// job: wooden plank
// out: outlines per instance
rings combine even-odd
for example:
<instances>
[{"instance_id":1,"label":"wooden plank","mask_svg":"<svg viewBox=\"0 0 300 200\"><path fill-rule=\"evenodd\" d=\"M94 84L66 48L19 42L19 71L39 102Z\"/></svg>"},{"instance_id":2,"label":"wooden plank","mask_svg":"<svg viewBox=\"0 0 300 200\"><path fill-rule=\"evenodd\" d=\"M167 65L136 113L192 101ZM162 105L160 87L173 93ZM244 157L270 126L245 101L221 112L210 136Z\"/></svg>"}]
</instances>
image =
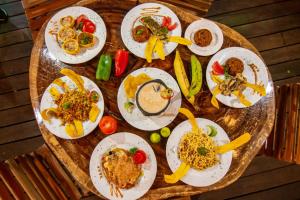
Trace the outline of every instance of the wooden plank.
<instances>
[{"instance_id":1,"label":"wooden plank","mask_svg":"<svg viewBox=\"0 0 300 200\"><path fill-rule=\"evenodd\" d=\"M20 90L16 92L7 93L0 95L0 111L6 109L14 108L15 107L19 106L26 105L30 104L30 100L29 89L23 89L25 90Z\"/></svg>"},{"instance_id":2,"label":"wooden plank","mask_svg":"<svg viewBox=\"0 0 300 200\"><path fill-rule=\"evenodd\" d=\"M1 0L0 3L0 5L4 5L4 4L18 1L20 0Z\"/></svg>"},{"instance_id":3,"label":"wooden plank","mask_svg":"<svg viewBox=\"0 0 300 200\"><path fill-rule=\"evenodd\" d=\"M23 28L25 29L21 29L14 31L9 32L1 34L0 35L0 47L2 47L10 45L17 43L24 42L32 40L31 33L30 29L28 28Z\"/></svg>"},{"instance_id":4,"label":"wooden plank","mask_svg":"<svg viewBox=\"0 0 300 200\"><path fill-rule=\"evenodd\" d=\"M265 51L261 52L261 54L265 61L268 66L276 64L281 63L292 60L300 59L300 53L299 55L300 49L300 44L294 44L296 45L292 45L279 48Z\"/></svg>"},{"instance_id":5,"label":"wooden plank","mask_svg":"<svg viewBox=\"0 0 300 200\"><path fill-rule=\"evenodd\" d=\"M294 182L296 183L291 183L278 187L262 191L260 191L240 197L230 199L232 200L242 200L265 199L279 200L286 199L300 199L300 191L299 193L300 182Z\"/></svg>"},{"instance_id":6,"label":"wooden plank","mask_svg":"<svg viewBox=\"0 0 300 200\"><path fill-rule=\"evenodd\" d=\"M23 57L30 56L32 47L33 45L32 41L28 41L26 42L25 42L9 46L0 48L0 53L1 57L0 58L0 62L2 62L6 61Z\"/></svg>"},{"instance_id":7,"label":"wooden plank","mask_svg":"<svg viewBox=\"0 0 300 200\"><path fill-rule=\"evenodd\" d=\"M31 152L33 151L44 143L42 136L38 136L36 137L30 138L28 139L10 143L2 145L0 145L0 161L5 160L9 158L11 158L15 156Z\"/></svg>"},{"instance_id":8,"label":"wooden plank","mask_svg":"<svg viewBox=\"0 0 300 200\"><path fill-rule=\"evenodd\" d=\"M9 92L19 90L27 89L29 86L29 77L28 73L23 73L25 74L14 75L16 76L11 76L6 78L0 79L0 94Z\"/></svg>"},{"instance_id":9,"label":"wooden plank","mask_svg":"<svg viewBox=\"0 0 300 200\"><path fill-rule=\"evenodd\" d=\"M23 171L13 159L10 159L5 162L9 165L10 169L18 181L24 189L25 191L31 199L41 199L41 197L38 192L37 192L32 184L28 178L24 173Z\"/></svg>"},{"instance_id":10,"label":"wooden plank","mask_svg":"<svg viewBox=\"0 0 300 200\"><path fill-rule=\"evenodd\" d=\"M20 29L28 27L27 19L25 15L24 14L15 16L9 18L7 23L0 24L0 33L3 33Z\"/></svg>"},{"instance_id":11,"label":"wooden plank","mask_svg":"<svg viewBox=\"0 0 300 200\"><path fill-rule=\"evenodd\" d=\"M4 183L0 178L0 199L7 200L13 200L13 198L10 193L8 188L7 188Z\"/></svg>"},{"instance_id":12,"label":"wooden plank","mask_svg":"<svg viewBox=\"0 0 300 200\"><path fill-rule=\"evenodd\" d=\"M248 38L274 33L280 32L286 30L300 27L300 14L293 14L295 15L290 15L262 21L258 22L256 22L244 25L237 26L233 28L244 36Z\"/></svg>"},{"instance_id":13,"label":"wooden plank","mask_svg":"<svg viewBox=\"0 0 300 200\"><path fill-rule=\"evenodd\" d=\"M265 20L279 17L297 13L300 12L300 1L296 0L288 0L290 1L285 1L272 4L269 4L257 7L242 10L233 12L226 14L210 17L210 19L217 21L224 24L232 27L234 26L252 23L252 22L256 22Z\"/></svg>"},{"instance_id":14,"label":"wooden plank","mask_svg":"<svg viewBox=\"0 0 300 200\"><path fill-rule=\"evenodd\" d=\"M30 57L23 57L25 58L20 58L4 62L0 63L0 78L3 78L7 76L10 76L23 73L28 72L29 68Z\"/></svg>"},{"instance_id":15,"label":"wooden plank","mask_svg":"<svg viewBox=\"0 0 300 200\"><path fill-rule=\"evenodd\" d=\"M298 60L294 60L281 63L273 65L269 65L268 67L272 76L273 81L281 80L297 76L300 76L300 59L296 59Z\"/></svg>"},{"instance_id":16,"label":"wooden plank","mask_svg":"<svg viewBox=\"0 0 300 200\"><path fill-rule=\"evenodd\" d=\"M288 45L298 43L300 43L300 36L299 38L300 32L300 28L296 29L295 29L283 32L282 33L285 44Z\"/></svg>"},{"instance_id":17,"label":"wooden plank","mask_svg":"<svg viewBox=\"0 0 300 200\"><path fill-rule=\"evenodd\" d=\"M275 81L274 84L275 86L279 86L290 83L299 83L300 81L300 76L295 76L297 77L292 77L287 79L279 80Z\"/></svg>"},{"instance_id":18,"label":"wooden plank","mask_svg":"<svg viewBox=\"0 0 300 200\"><path fill-rule=\"evenodd\" d=\"M211 16L218 15L235 11L249 8L256 7L260 6L277 2L282 1L280 0L253 0L249 1L239 0L241 1L233 0L215 0L212 4L211 8L210 8L207 16Z\"/></svg>"},{"instance_id":19,"label":"wooden plank","mask_svg":"<svg viewBox=\"0 0 300 200\"><path fill-rule=\"evenodd\" d=\"M10 143L14 141L22 140L30 138L37 136L40 136L40 131L37 124L36 120L31 120L33 121L30 121L14 125L5 127L0 129L0 145L3 144Z\"/></svg>"},{"instance_id":20,"label":"wooden plank","mask_svg":"<svg viewBox=\"0 0 300 200\"><path fill-rule=\"evenodd\" d=\"M36 119L35 118L33 112L33 110L31 104L23 106L22 106L6 110L0 111L0 119L1 119L0 123L0 127L8 126L14 124L20 123L32 120Z\"/></svg>"},{"instance_id":21,"label":"wooden plank","mask_svg":"<svg viewBox=\"0 0 300 200\"><path fill-rule=\"evenodd\" d=\"M8 4L1 5L1 8L5 9L9 17L22 14L24 13L24 9L23 9L21 1L15 1L17 2L6 3Z\"/></svg>"},{"instance_id":22,"label":"wooden plank","mask_svg":"<svg viewBox=\"0 0 300 200\"><path fill-rule=\"evenodd\" d=\"M241 178L231 185L223 189L201 194L198 199L202 200L229 199L238 196L244 195L255 192L265 190L294 182L300 181L300 166L296 165L289 166L277 169L260 174L244 177Z\"/></svg>"},{"instance_id":23,"label":"wooden plank","mask_svg":"<svg viewBox=\"0 0 300 200\"><path fill-rule=\"evenodd\" d=\"M29 198L22 187L20 185L14 177L10 170L8 169L8 165L2 162L0 162L0 175L1 179L9 190L10 190L10 192L13 196L15 199L22 200L28 200Z\"/></svg>"}]
</instances>

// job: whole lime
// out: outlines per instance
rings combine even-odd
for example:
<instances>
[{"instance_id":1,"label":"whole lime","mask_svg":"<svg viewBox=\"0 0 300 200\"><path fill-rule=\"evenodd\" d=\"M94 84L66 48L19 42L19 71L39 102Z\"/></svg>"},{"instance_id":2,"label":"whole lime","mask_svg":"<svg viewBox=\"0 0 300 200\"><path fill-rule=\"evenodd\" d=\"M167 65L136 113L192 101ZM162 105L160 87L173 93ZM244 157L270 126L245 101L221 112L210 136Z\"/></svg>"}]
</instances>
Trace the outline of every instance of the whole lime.
<instances>
[{"instance_id":1,"label":"whole lime","mask_svg":"<svg viewBox=\"0 0 300 200\"><path fill-rule=\"evenodd\" d=\"M171 133L170 129L167 127L165 127L161 129L160 132L161 136L166 138L169 137L169 136Z\"/></svg>"},{"instance_id":2,"label":"whole lime","mask_svg":"<svg viewBox=\"0 0 300 200\"><path fill-rule=\"evenodd\" d=\"M159 133L152 133L150 136L150 141L153 143L159 143L161 139L161 137Z\"/></svg>"}]
</instances>

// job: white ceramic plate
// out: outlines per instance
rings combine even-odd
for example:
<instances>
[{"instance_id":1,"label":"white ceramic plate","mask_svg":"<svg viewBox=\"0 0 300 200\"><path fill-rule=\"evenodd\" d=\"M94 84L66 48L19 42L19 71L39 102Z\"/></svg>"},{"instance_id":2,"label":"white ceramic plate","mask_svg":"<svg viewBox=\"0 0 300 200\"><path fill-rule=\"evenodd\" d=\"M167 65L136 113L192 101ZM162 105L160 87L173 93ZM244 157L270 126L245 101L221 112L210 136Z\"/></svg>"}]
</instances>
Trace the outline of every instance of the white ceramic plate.
<instances>
[{"instance_id":1,"label":"white ceramic plate","mask_svg":"<svg viewBox=\"0 0 300 200\"><path fill-rule=\"evenodd\" d=\"M125 120L134 127L143 130L150 131L157 130L170 124L174 120L178 113L178 111L181 105L181 92L179 87L175 79L171 75L164 71L156 68L146 67L147 68L142 68L132 72L130 75L136 76L142 73L145 73L153 79L161 79L169 88L173 89L174 95L171 100L171 102L167 109L161 115L155 116L147 116L143 115L141 111L137 107L135 102L135 107L132 113L128 113L124 107L124 105L128 100L125 93L124 86L124 81L127 77L123 81L120 86L118 92L117 101L119 110Z\"/></svg>"},{"instance_id":2,"label":"white ceramic plate","mask_svg":"<svg viewBox=\"0 0 300 200\"><path fill-rule=\"evenodd\" d=\"M83 7L75 6L77 7L69 7L58 12L51 18L47 25L45 32L45 39L46 45L49 50L51 54L59 60L66 63L73 64L83 63L90 60L96 56L100 52L104 45L106 40L106 27L101 17L94 11L90 9ZM97 42L93 47L89 48L83 48L80 53L76 54L77 55L72 55L65 53L63 49L59 46L55 36L50 34L49 31L55 27L55 23L58 25L59 29L62 27L59 22L60 18L64 17L69 15L74 17L75 19L82 14L86 15L96 26L96 30L94 34L97 38Z\"/></svg>"},{"instance_id":3,"label":"white ceramic plate","mask_svg":"<svg viewBox=\"0 0 300 200\"><path fill-rule=\"evenodd\" d=\"M250 64L254 64L258 67L257 78L257 83L262 83L266 90L268 83L268 74L266 66L260 57L251 51L247 49L239 47L230 47L221 50L212 57L208 64L206 72L206 79L209 88L211 92L217 84L212 81L210 74L212 71L212 66L215 61L218 61L222 66L229 58L234 57L238 58L243 61L244 65L244 69L243 74L247 79L248 83L255 83L255 77L254 73L249 65ZM234 95L229 96L225 96L219 93L216 97L219 101L226 105L230 107L239 108L245 108L246 106L241 103ZM253 90L247 87L243 92L247 100L249 100L253 106L257 102L263 97L258 94L253 92ZM220 76L221 79L224 79L224 76Z\"/></svg>"},{"instance_id":4,"label":"white ceramic plate","mask_svg":"<svg viewBox=\"0 0 300 200\"><path fill-rule=\"evenodd\" d=\"M191 168L185 176L180 180L189 185L199 187L203 187L211 185L217 182L223 178L229 169L231 164L232 158L232 150L224 154L218 154L219 159L220 163L216 165L201 171ZM166 147L166 151L167 161L172 171L175 172L179 166L180 166L181 162L178 157L178 147L181 139L183 135L192 130L190 122L186 120L175 127L172 132L168 139ZM217 135L213 139L217 145L222 145L230 142L230 140L226 133L219 125L214 122L210 120L201 118L196 118L198 126L202 128L207 133L207 125L213 125L217 130Z\"/></svg>"},{"instance_id":5,"label":"white ceramic plate","mask_svg":"<svg viewBox=\"0 0 300 200\"><path fill-rule=\"evenodd\" d=\"M194 53L201 56L207 56L211 55L215 53L222 47L223 41L223 34L221 29L213 22L209 20L205 19L202 18L202 19L195 21L188 26L185 32L185 36L184 37L192 41L193 43L194 44L188 46L189 49ZM201 29L205 29L209 30L212 34L212 40L209 46L203 47L198 46L194 41L194 34Z\"/></svg>"},{"instance_id":6,"label":"white ceramic plate","mask_svg":"<svg viewBox=\"0 0 300 200\"><path fill-rule=\"evenodd\" d=\"M99 100L97 103L98 108L100 109L100 112L95 122L87 121L83 122L84 135L78 138L80 138L85 136L92 132L97 126L104 113L104 101L103 96L100 90L96 84L91 80L83 76L80 76L83 78L84 82L84 87L89 90L91 91L92 90L96 91L99 95ZM65 126L61 126L61 120L53 117L50 122L43 120L43 122L48 130L52 133L58 137L65 139L78 139L76 138L72 138L67 134L65 130ZM57 106L54 101L49 91L51 87L55 87L60 93L64 93L63 92L62 88L61 88L55 84L51 83L45 91L42 97L40 108L40 112L45 109L50 108L50 107L57 108ZM66 76L59 78L63 81L72 89L77 87L73 81L69 78Z\"/></svg>"},{"instance_id":7,"label":"white ceramic plate","mask_svg":"<svg viewBox=\"0 0 300 200\"><path fill-rule=\"evenodd\" d=\"M155 179L157 171L157 163L155 155L150 145L142 138L134 134L125 132L121 132L109 136L105 138L97 145L92 154L89 167L91 179L94 185L99 192L105 197L112 200L116 199L129 200L137 199L141 197L149 190L153 183ZM100 179L100 174L102 169L101 164L101 160L104 154L109 150L117 147L129 150L131 148L136 147L142 150L146 153L147 157L146 163L142 164L143 175L138 183L133 188L127 189L121 189L122 195L123 193L123 198L118 198L110 194L110 187L104 175Z\"/></svg>"},{"instance_id":8,"label":"white ceramic plate","mask_svg":"<svg viewBox=\"0 0 300 200\"><path fill-rule=\"evenodd\" d=\"M121 29L121 35L123 42L128 49L135 55L141 58L145 58L144 52L146 45L147 42L141 43L135 41L132 37L132 29L133 25L137 18L141 16L140 14L142 10L142 9L146 8L161 7L160 11L156 14L164 16L170 16L172 20L172 23L176 23L178 24L176 28L172 31L171 30L169 34L173 36L181 36L182 31L180 22L178 18L174 12L172 10L165 6L157 3L145 3L137 6L133 8L127 13L122 22ZM176 48L178 44L173 42L169 42L164 45L164 50L166 55L168 55ZM153 17L160 23L162 23L162 17ZM159 57L155 54L153 54L153 59L157 59ZM136 22L134 26L141 25L141 23L140 22Z\"/></svg>"}]
</instances>

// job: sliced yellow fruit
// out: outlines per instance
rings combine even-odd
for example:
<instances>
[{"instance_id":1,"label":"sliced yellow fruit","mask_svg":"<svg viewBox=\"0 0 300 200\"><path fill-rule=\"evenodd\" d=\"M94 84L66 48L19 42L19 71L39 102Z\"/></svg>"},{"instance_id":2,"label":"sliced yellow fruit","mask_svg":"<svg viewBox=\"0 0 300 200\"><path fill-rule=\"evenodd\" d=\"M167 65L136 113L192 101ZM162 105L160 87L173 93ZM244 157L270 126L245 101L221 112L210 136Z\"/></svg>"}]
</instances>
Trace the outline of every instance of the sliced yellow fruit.
<instances>
[{"instance_id":1,"label":"sliced yellow fruit","mask_svg":"<svg viewBox=\"0 0 300 200\"><path fill-rule=\"evenodd\" d=\"M100 110L96 104L93 104L91 109L89 113L89 120L93 122L95 122L100 112Z\"/></svg>"},{"instance_id":2,"label":"sliced yellow fruit","mask_svg":"<svg viewBox=\"0 0 300 200\"><path fill-rule=\"evenodd\" d=\"M56 108L46 108L48 109L44 109L41 113L42 118L47 121L50 122L50 119L55 116L56 116L57 112Z\"/></svg>"},{"instance_id":3,"label":"sliced yellow fruit","mask_svg":"<svg viewBox=\"0 0 300 200\"><path fill-rule=\"evenodd\" d=\"M245 132L245 133L229 143L221 146L216 147L216 152L220 154L222 154L235 149L243 145L249 141L251 139L251 135L249 133Z\"/></svg>"},{"instance_id":4,"label":"sliced yellow fruit","mask_svg":"<svg viewBox=\"0 0 300 200\"><path fill-rule=\"evenodd\" d=\"M199 128L196 120L192 112L189 110L185 108L181 108L180 107L179 112L185 115L188 119L192 126L192 130L193 132L197 132Z\"/></svg>"},{"instance_id":5,"label":"sliced yellow fruit","mask_svg":"<svg viewBox=\"0 0 300 200\"><path fill-rule=\"evenodd\" d=\"M155 46L158 39L158 37L153 35L149 38L149 39L146 46L145 51L145 56L148 63L151 63L152 61L152 54Z\"/></svg>"},{"instance_id":6,"label":"sliced yellow fruit","mask_svg":"<svg viewBox=\"0 0 300 200\"><path fill-rule=\"evenodd\" d=\"M176 50L176 53L174 63L174 69L177 80L183 94L189 102L193 105L194 105L195 98L196 97L192 96L190 98L186 97L189 95L189 91L190 85L189 81L187 77L186 72L184 68L184 65L182 61L178 50Z\"/></svg>"},{"instance_id":7,"label":"sliced yellow fruit","mask_svg":"<svg viewBox=\"0 0 300 200\"><path fill-rule=\"evenodd\" d=\"M234 91L232 94L236 96L241 103L247 107L251 106L253 104L251 102L247 100L245 96L240 92L238 91Z\"/></svg>"},{"instance_id":8,"label":"sliced yellow fruit","mask_svg":"<svg viewBox=\"0 0 300 200\"><path fill-rule=\"evenodd\" d=\"M60 97L60 93L55 87L51 87L49 91L52 97L56 100Z\"/></svg>"},{"instance_id":9,"label":"sliced yellow fruit","mask_svg":"<svg viewBox=\"0 0 300 200\"><path fill-rule=\"evenodd\" d=\"M53 83L61 87L64 91L68 91L69 89L69 88L66 83L59 78L58 78L54 80Z\"/></svg>"},{"instance_id":10,"label":"sliced yellow fruit","mask_svg":"<svg viewBox=\"0 0 300 200\"><path fill-rule=\"evenodd\" d=\"M192 41L182 37L178 36L169 36L168 39L169 42L173 42L184 45L191 45L192 43Z\"/></svg>"},{"instance_id":11,"label":"sliced yellow fruit","mask_svg":"<svg viewBox=\"0 0 300 200\"><path fill-rule=\"evenodd\" d=\"M74 125L75 124L65 124L65 130L68 135L73 138L77 137L77 134L76 129Z\"/></svg>"},{"instance_id":12,"label":"sliced yellow fruit","mask_svg":"<svg viewBox=\"0 0 300 200\"><path fill-rule=\"evenodd\" d=\"M216 83L217 84L219 84L224 81L219 77L215 75L211 74L211 77L212 81Z\"/></svg>"},{"instance_id":13,"label":"sliced yellow fruit","mask_svg":"<svg viewBox=\"0 0 300 200\"><path fill-rule=\"evenodd\" d=\"M154 53L155 51L161 60L165 60L165 55L163 43L160 39L157 39L157 40L156 44L154 48Z\"/></svg>"},{"instance_id":14,"label":"sliced yellow fruit","mask_svg":"<svg viewBox=\"0 0 300 200\"><path fill-rule=\"evenodd\" d=\"M77 137L82 136L84 133L83 124L82 126L82 121L76 120L73 121L75 126L76 132Z\"/></svg>"},{"instance_id":15,"label":"sliced yellow fruit","mask_svg":"<svg viewBox=\"0 0 300 200\"><path fill-rule=\"evenodd\" d=\"M213 95L211 100L211 104L218 109L219 109L219 104L216 98L217 95L221 93L221 91L218 86L218 85L213 89L212 94Z\"/></svg>"},{"instance_id":16,"label":"sliced yellow fruit","mask_svg":"<svg viewBox=\"0 0 300 200\"><path fill-rule=\"evenodd\" d=\"M256 92L258 92L261 96L265 96L266 95L266 91L264 86L250 83L248 82L247 81L244 85L247 87L251 88L252 89Z\"/></svg>"},{"instance_id":17,"label":"sliced yellow fruit","mask_svg":"<svg viewBox=\"0 0 300 200\"><path fill-rule=\"evenodd\" d=\"M63 68L60 72L60 73L69 77L76 85L80 91L83 91L84 89L84 82L81 76L77 74L73 71L69 69L65 68Z\"/></svg>"},{"instance_id":18,"label":"sliced yellow fruit","mask_svg":"<svg viewBox=\"0 0 300 200\"><path fill-rule=\"evenodd\" d=\"M166 183L175 183L179 181L182 177L184 177L190 168L190 166L183 162L182 162L178 169L171 175L164 175L164 179Z\"/></svg>"}]
</instances>

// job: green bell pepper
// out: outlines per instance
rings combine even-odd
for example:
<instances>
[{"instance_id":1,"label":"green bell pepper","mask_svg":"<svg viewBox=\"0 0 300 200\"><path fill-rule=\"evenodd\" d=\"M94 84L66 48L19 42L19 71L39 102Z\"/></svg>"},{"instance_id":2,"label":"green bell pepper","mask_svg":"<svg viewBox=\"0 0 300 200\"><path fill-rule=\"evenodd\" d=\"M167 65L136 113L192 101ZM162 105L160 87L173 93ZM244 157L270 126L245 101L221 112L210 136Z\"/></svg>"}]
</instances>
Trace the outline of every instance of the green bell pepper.
<instances>
[{"instance_id":1,"label":"green bell pepper","mask_svg":"<svg viewBox=\"0 0 300 200\"><path fill-rule=\"evenodd\" d=\"M102 54L100 57L100 59L97 68L96 74L96 78L97 80L101 80L108 81L110 77L112 65L112 59L110 55L106 54Z\"/></svg>"}]
</instances>

